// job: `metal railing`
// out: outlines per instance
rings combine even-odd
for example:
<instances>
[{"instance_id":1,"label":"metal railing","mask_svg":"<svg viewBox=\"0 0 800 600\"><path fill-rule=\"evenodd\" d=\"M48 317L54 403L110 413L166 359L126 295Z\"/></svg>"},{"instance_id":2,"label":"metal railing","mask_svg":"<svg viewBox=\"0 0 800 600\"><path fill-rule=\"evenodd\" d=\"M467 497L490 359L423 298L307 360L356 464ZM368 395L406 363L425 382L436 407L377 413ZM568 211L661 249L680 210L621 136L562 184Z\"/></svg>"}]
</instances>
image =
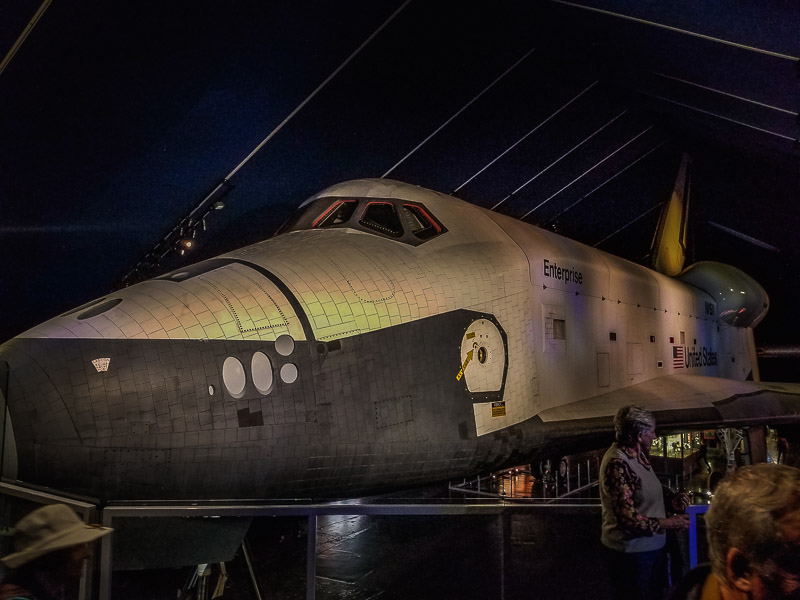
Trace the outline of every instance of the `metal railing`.
<instances>
[{"instance_id":1,"label":"metal railing","mask_svg":"<svg viewBox=\"0 0 800 600\"><path fill-rule=\"evenodd\" d=\"M550 502L554 500L573 499L579 494L595 489L598 483L597 476L599 469L599 460L588 458L583 460L565 462L563 469L548 470L538 477L534 477L529 469L522 467L508 469L483 477L478 477L457 483L450 482L448 490L470 495L503 499L528 500L533 502L546 500ZM599 495L593 495L582 500L594 501L599 504ZM594 461L595 467L591 467Z\"/></svg>"},{"instance_id":2,"label":"metal railing","mask_svg":"<svg viewBox=\"0 0 800 600\"><path fill-rule=\"evenodd\" d=\"M532 514L538 511L556 511L566 507L599 511L599 503L595 500L588 503L567 502L563 496L557 504L551 497L548 503L521 503L500 498L481 500L432 502L428 500L420 503L364 503L360 501L347 501L331 503L315 503L289 502L281 504L254 501L250 503L218 502L172 504L160 503L113 504L100 508L95 504L51 491L44 491L6 482L0 484L0 494L41 504L61 502L70 506L87 522L98 522L113 528L117 519L172 517L195 518L218 517L305 517L308 523L306 581L306 599L313 600L316 596L317 544L317 526L319 517L347 515L360 516L495 516L501 541L497 557L497 568L500 574L499 598L505 598L505 571L511 544L511 516L515 514ZM100 538L98 590L92 588L93 574L90 563L82 579L79 600L111 600L112 564L114 539L112 535ZM697 564L697 515L706 512L708 505L694 505L689 508L691 523L689 532L690 562L693 567Z\"/></svg>"}]
</instances>

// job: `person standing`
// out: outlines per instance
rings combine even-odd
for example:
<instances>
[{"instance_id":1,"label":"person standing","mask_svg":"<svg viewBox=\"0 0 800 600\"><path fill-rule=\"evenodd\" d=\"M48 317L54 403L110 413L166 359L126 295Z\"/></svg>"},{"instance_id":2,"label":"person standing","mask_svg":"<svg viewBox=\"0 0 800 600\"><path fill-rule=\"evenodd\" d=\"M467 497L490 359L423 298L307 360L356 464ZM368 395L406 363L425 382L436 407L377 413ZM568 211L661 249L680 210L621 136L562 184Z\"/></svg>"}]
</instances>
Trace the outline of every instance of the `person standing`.
<instances>
[{"instance_id":1,"label":"person standing","mask_svg":"<svg viewBox=\"0 0 800 600\"><path fill-rule=\"evenodd\" d=\"M707 471L710 473L712 470L707 458L708 444L705 439L701 439L699 449L697 462L699 468L701 460L705 463Z\"/></svg>"},{"instance_id":2,"label":"person standing","mask_svg":"<svg viewBox=\"0 0 800 600\"><path fill-rule=\"evenodd\" d=\"M800 597L800 470L783 465L761 463L756 465L741 467L733 474L723 479L716 491L705 519L710 564L700 566L691 571L672 593L671 600L701 600L707 598L726 600L788 600Z\"/></svg>"},{"instance_id":3,"label":"person standing","mask_svg":"<svg viewBox=\"0 0 800 600\"><path fill-rule=\"evenodd\" d=\"M602 522L601 541L605 549L605 557L611 579L612 597L616 600L657 600L665 596L668 586L665 530L688 528L689 515L679 514L667 517L664 491L650 464L648 456L650 447L655 437L655 419L650 412L640 406L627 406L619 409L614 419L616 441L604 455L600 470L600 494L602 506ZM688 495L676 494L667 500L673 512L685 511L688 506Z\"/></svg>"},{"instance_id":4,"label":"person standing","mask_svg":"<svg viewBox=\"0 0 800 600\"><path fill-rule=\"evenodd\" d=\"M92 555L91 542L111 532L111 528L84 523L71 508L63 504L53 504L38 508L21 519L14 527L14 552L0 559L8 570L0 583L0 600L77 600L84 561Z\"/></svg>"},{"instance_id":5,"label":"person standing","mask_svg":"<svg viewBox=\"0 0 800 600\"><path fill-rule=\"evenodd\" d=\"M777 442L777 464L784 464L786 460L786 456L788 451L788 440L784 437L780 437Z\"/></svg>"}]
</instances>

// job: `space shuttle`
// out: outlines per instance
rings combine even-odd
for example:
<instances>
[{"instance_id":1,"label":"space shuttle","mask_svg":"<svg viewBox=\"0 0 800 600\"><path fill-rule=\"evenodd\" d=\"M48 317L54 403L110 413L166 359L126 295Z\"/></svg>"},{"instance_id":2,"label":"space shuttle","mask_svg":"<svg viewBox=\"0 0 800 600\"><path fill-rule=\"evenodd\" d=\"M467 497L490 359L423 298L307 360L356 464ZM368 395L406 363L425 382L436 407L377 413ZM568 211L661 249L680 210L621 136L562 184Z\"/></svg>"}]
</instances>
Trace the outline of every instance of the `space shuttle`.
<instances>
[{"instance_id":1,"label":"space shuttle","mask_svg":"<svg viewBox=\"0 0 800 600\"><path fill-rule=\"evenodd\" d=\"M37 325L0 346L3 475L17 480L110 501L122 499L320 498L351 497L465 477L525 462L540 454L611 438L613 414L622 406L637 403L654 412L660 429L796 422L800 419L800 385L759 382L753 331L769 309L768 296L759 284L736 267L705 261L683 268L684 181L680 178L657 235L653 270L520 221L434 191L387 179L366 179L336 184L306 200L278 236L122 289Z\"/></svg>"}]
</instances>

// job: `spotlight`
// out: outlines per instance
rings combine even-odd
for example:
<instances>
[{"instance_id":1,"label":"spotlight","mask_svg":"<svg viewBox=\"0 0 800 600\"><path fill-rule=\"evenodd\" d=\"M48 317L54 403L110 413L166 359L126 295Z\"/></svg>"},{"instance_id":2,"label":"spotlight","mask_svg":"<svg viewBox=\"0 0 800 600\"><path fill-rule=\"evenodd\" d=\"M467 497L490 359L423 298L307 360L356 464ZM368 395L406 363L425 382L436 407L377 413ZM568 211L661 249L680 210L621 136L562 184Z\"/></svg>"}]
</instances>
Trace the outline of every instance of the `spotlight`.
<instances>
[{"instance_id":1,"label":"spotlight","mask_svg":"<svg viewBox=\"0 0 800 600\"><path fill-rule=\"evenodd\" d=\"M185 253L185 252L193 249L195 245L194 239L185 238L181 238L176 245L176 248L179 252L182 257Z\"/></svg>"}]
</instances>

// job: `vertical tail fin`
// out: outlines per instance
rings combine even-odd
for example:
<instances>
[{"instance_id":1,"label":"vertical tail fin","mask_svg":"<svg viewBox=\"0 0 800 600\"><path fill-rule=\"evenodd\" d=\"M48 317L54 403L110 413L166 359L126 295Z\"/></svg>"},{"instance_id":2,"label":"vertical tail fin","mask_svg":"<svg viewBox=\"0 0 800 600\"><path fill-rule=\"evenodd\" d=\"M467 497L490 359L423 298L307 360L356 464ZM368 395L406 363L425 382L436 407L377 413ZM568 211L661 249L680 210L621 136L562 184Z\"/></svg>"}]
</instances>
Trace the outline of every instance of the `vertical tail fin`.
<instances>
[{"instance_id":1,"label":"vertical tail fin","mask_svg":"<svg viewBox=\"0 0 800 600\"><path fill-rule=\"evenodd\" d=\"M684 154L680 165L671 197L664 207L651 246L650 254L652 269L669 276L677 275L683 269L687 253L687 226L690 194L691 172L691 161L688 155Z\"/></svg>"}]
</instances>

